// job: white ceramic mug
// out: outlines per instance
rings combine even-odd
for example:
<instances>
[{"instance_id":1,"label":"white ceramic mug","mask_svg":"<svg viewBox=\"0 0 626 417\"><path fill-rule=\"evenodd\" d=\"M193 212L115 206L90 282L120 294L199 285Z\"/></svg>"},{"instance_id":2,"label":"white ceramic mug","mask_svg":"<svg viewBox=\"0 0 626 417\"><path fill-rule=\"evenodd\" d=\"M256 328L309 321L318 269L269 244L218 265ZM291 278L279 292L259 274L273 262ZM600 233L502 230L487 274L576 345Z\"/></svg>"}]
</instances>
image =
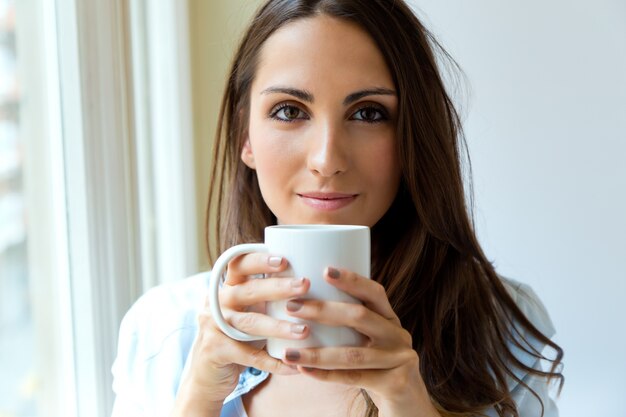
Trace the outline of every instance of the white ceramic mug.
<instances>
[{"instance_id":1,"label":"white ceramic mug","mask_svg":"<svg viewBox=\"0 0 626 417\"><path fill-rule=\"evenodd\" d=\"M262 252L284 257L289 263L289 269L271 276L288 277L304 277L309 279L311 283L310 290L303 299L315 299L353 303L360 303L360 301L330 285L323 278L324 270L328 267L344 268L368 278L370 277L370 229L365 226L337 225L281 225L266 227L264 244L241 244L226 250L216 261L210 276L209 289L210 310L215 322L225 334L234 339L244 341L263 340L264 338L247 334L229 325L225 320L221 311L218 299L219 285L228 262L235 257L247 253ZM277 319L306 324L310 327L309 336L303 340L292 340L272 338L267 340L266 348L271 357L282 358L286 348L342 346L358 346L363 344L363 336L351 328L324 325L294 318L286 313L287 300L266 303L266 314Z\"/></svg>"}]
</instances>

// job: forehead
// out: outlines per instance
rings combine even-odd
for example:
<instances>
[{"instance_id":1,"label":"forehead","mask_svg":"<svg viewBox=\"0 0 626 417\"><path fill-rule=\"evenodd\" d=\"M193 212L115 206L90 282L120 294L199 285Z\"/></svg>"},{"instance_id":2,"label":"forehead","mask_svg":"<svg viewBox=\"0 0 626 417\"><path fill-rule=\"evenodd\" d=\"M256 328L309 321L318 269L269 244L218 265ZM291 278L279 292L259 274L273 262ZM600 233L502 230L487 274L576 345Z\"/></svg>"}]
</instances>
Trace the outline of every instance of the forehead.
<instances>
[{"instance_id":1,"label":"forehead","mask_svg":"<svg viewBox=\"0 0 626 417\"><path fill-rule=\"evenodd\" d=\"M383 56L377 45L368 33L355 23L323 15L300 19L285 25L272 34L263 44L259 56L253 90L272 84L291 84L313 89L321 86L344 89L375 86L393 88L393 81Z\"/></svg>"}]
</instances>

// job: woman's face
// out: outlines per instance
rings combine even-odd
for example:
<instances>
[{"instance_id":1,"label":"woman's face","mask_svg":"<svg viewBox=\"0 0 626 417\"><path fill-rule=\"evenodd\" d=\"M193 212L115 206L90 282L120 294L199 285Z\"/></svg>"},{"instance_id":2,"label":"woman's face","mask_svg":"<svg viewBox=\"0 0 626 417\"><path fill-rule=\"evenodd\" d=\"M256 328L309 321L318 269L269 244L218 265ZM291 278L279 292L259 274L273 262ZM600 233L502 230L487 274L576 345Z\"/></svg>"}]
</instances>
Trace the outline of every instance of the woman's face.
<instances>
[{"instance_id":1,"label":"woman's face","mask_svg":"<svg viewBox=\"0 0 626 417\"><path fill-rule=\"evenodd\" d=\"M256 171L264 200L281 224L309 223L374 225L389 208L397 192L400 180L395 129L397 114L397 97L391 75L377 46L367 33L354 24L326 16L319 16L290 22L268 38L260 52L256 76L251 88L248 137L241 156L245 164Z\"/></svg>"}]
</instances>

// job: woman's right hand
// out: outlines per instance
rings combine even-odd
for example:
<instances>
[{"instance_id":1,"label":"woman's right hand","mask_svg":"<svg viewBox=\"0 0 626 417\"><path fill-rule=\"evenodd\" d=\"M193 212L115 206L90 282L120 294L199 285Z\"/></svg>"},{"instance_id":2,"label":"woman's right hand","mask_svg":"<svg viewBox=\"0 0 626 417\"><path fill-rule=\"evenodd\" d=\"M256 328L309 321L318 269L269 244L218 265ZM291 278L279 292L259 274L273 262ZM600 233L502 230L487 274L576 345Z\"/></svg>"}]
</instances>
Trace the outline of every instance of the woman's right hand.
<instances>
[{"instance_id":1,"label":"woman's right hand","mask_svg":"<svg viewBox=\"0 0 626 417\"><path fill-rule=\"evenodd\" d=\"M224 400L236 387L240 374L246 366L276 374L298 374L297 370L281 361L268 355L264 348L264 342L242 342L232 339L223 333L212 318L208 303L198 317L198 333L192 347L190 368L179 388L173 416L212 415L219 416ZM310 287L310 281L305 278L253 278L254 275L278 273L284 271L288 266L286 259L263 253L253 253L236 257L229 263L224 284L220 289L219 298L222 312L226 320L234 327L246 333L257 336L298 340L306 338L309 332L308 326L275 319L265 315L265 302L301 297L307 293Z\"/></svg>"}]
</instances>

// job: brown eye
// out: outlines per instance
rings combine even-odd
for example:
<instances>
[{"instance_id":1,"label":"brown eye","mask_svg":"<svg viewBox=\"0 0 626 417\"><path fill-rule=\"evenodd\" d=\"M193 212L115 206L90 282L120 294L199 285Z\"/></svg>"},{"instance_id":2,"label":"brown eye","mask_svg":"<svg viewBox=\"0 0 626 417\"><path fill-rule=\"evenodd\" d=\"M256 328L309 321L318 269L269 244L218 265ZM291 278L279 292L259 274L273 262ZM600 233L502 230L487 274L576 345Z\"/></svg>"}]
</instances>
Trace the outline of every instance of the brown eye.
<instances>
[{"instance_id":1,"label":"brown eye","mask_svg":"<svg viewBox=\"0 0 626 417\"><path fill-rule=\"evenodd\" d=\"M288 108L284 108L283 111L284 116L288 119L296 119L298 116L300 112L297 108L293 107L286 107Z\"/></svg>"},{"instance_id":2,"label":"brown eye","mask_svg":"<svg viewBox=\"0 0 626 417\"><path fill-rule=\"evenodd\" d=\"M389 119L384 111L384 110L379 108L375 106L367 106L359 109L352 115L351 119L356 120L372 123L383 121Z\"/></svg>"},{"instance_id":3,"label":"brown eye","mask_svg":"<svg viewBox=\"0 0 626 417\"><path fill-rule=\"evenodd\" d=\"M307 119L308 117L304 112L297 107L289 104L285 104L276 108L270 113L270 117L276 119L280 121L291 122L302 119Z\"/></svg>"}]
</instances>

